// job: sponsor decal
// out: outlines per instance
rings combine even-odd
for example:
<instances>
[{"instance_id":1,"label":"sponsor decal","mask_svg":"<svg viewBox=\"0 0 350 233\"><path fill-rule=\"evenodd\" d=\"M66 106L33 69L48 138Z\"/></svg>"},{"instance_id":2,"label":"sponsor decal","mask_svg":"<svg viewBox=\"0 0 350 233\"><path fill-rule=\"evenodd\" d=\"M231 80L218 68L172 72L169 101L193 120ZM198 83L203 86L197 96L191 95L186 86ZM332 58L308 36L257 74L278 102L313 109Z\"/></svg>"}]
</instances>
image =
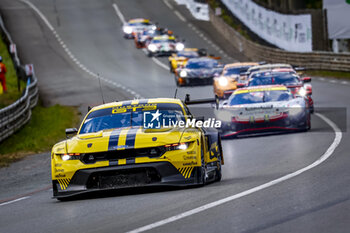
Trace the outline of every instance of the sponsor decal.
<instances>
[{"instance_id":1,"label":"sponsor decal","mask_svg":"<svg viewBox=\"0 0 350 233\"><path fill-rule=\"evenodd\" d=\"M198 158L195 156L188 156L184 155L183 158L185 160L195 160Z\"/></svg>"},{"instance_id":2,"label":"sponsor decal","mask_svg":"<svg viewBox=\"0 0 350 233\"><path fill-rule=\"evenodd\" d=\"M66 176L65 174L58 174L54 176L57 178L63 177L67 177Z\"/></svg>"},{"instance_id":3,"label":"sponsor decal","mask_svg":"<svg viewBox=\"0 0 350 233\"><path fill-rule=\"evenodd\" d=\"M88 146L86 147L91 148L92 147L92 143L90 143L86 145Z\"/></svg>"},{"instance_id":4,"label":"sponsor decal","mask_svg":"<svg viewBox=\"0 0 350 233\"><path fill-rule=\"evenodd\" d=\"M144 111L143 126L146 129L151 129L170 128L174 127L187 128L193 127L202 128L202 127L207 128L220 128L221 126L221 121L214 118L208 118L207 120L203 121L197 121L197 120L193 118L189 118L189 116L185 121L184 116L183 116L173 113L170 114L166 111L160 111L159 109L155 111L145 112Z\"/></svg>"}]
</instances>

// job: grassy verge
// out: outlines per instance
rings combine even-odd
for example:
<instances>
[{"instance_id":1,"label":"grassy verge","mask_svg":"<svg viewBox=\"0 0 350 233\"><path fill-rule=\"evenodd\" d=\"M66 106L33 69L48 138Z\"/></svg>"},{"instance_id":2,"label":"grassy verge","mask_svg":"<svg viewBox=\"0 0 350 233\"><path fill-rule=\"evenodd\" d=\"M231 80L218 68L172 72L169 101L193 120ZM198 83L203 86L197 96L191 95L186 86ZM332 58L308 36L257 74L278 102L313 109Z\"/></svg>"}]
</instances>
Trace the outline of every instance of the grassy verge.
<instances>
[{"instance_id":1,"label":"grassy verge","mask_svg":"<svg viewBox=\"0 0 350 233\"><path fill-rule=\"evenodd\" d=\"M331 71L313 70L311 71L306 71L305 74L311 76L327 77L331 78L346 79L350 79L350 74L349 72Z\"/></svg>"},{"instance_id":2,"label":"grassy verge","mask_svg":"<svg viewBox=\"0 0 350 233\"><path fill-rule=\"evenodd\" d=\"M6 83L8 91L7 93L0 94L0 108L2 108L9 105L17 100L21 95L22 91L25 86L25 82L21 81L21 86L22 90L18 91L17 77L15 69L11 58L9 53L8 52L6 44L3 41L1 37L0 38L0 56L2 56L3 61L6 66L7 70L6 77Z\"/></svg>"},{"instance_id":3,"label":"grassy verge","mask_svg":"<svg viewBox=\"0 0 350 233\"><path fill-rule=\"evenodd\" d=\"M32 117L29 123L10 137L1 143L0 144L0 167L8 166L12 162L19 160L28 155L50 150L53 145L60 140L65 138L65 128L73 127L77 126L79 119L79 114L77 108L57 105L46 108L39 104L32 110Z\"/></svg>"}]
</instances>

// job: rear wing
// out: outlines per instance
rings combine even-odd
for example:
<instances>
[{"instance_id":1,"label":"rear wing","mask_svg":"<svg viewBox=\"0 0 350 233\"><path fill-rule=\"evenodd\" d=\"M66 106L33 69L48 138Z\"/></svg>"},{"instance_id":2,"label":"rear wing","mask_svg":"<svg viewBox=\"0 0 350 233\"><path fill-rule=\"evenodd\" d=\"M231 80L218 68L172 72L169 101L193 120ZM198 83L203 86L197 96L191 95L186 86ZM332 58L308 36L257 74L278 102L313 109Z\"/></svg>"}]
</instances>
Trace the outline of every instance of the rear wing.
<instances>
[{"instance_id":1,"label":"rear wing","mask_svg":"<svg viewBox=\"0 0 350 233\"><path fill-rule=\"evenodd\" d=\"M216 107L217 110L219 106L219 99L217 97L215 98L200 99L194 100L190 100L190 94L186 94L186 96L184 102L187 105L203 104L210 103L215 103Z\"/></svg>"}]
</instances>

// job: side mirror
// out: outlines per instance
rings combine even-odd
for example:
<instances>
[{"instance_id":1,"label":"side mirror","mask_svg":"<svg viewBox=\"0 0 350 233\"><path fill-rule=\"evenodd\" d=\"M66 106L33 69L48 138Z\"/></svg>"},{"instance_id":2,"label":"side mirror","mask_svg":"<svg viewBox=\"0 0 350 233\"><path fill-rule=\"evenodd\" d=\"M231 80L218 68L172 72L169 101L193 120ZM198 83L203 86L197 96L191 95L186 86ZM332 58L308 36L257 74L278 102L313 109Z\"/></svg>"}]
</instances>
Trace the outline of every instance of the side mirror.
<instances>
[{"instance_id":1,"label":"side mirror","mask_svg":"<svg viewBox=\"0 0 350 233\"><path fill-rule=\"evenodd\" d=\"M68 139L68 135L75 134L79 131L78 130L77 128L68 128L65 130L66 136Z\"/></svg>"},{"instance_id":2,"label":"side mirror","mask_svg":"<svg viewBox=\"0 0 350 233\"><path fill-rule=\"evenodd\" d=\"M303 77L302 80L304 83L307 82L311 82L311 77Z\"/></svg>"}]
</instances>

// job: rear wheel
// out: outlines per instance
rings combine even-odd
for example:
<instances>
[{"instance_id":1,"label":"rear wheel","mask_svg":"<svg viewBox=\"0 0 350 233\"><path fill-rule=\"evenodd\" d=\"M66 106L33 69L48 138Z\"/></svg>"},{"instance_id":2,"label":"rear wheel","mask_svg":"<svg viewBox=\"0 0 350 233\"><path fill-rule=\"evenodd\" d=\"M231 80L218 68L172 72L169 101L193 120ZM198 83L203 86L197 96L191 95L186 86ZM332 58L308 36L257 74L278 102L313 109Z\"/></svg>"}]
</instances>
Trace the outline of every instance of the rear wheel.
<instances>
[{"instance_id":1,"label":"rear wheel","mask_svg":"<svg viewBox=\"0 0 350 233\"><path fill-rule=\"evenodd\" d=\"M207 182L207 170L205 162L204 157L203 149L201 149L201 185L203 185L204 186Z\"/></svg>"}]
</instances>

